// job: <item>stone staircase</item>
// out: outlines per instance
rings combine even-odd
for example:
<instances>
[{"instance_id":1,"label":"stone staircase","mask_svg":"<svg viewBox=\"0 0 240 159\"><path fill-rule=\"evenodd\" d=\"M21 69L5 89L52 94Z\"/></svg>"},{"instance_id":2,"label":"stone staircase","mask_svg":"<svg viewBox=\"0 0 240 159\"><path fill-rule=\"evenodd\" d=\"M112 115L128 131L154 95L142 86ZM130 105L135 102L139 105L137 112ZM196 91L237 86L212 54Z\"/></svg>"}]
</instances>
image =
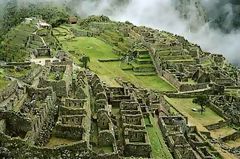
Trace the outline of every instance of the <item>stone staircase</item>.
<instances>
[{"instance_id":1,"label":"stone staircase","mask_svg":"<svg viewBox=\"0 0 240 159\"><path fill-rule=\"evenodd\" d=\"M137 57L133 63L132 63L134 74L134 75L139 76L151 76L156 75L156 71L148 51L139 51L139 53Z\"/></svg>"}]
</instances>

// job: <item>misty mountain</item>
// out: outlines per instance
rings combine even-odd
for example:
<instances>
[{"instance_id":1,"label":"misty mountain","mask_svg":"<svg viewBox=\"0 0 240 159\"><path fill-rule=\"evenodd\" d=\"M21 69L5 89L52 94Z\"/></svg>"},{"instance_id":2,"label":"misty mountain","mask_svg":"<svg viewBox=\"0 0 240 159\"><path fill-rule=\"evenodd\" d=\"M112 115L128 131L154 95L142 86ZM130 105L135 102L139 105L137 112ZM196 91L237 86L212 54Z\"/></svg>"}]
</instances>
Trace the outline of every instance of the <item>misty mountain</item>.
<instances>
[{"instance_id":1,"label":"misty mountain","mask_svg":"<svg viewBox=\"0 0 240 159\"><path fill-rule=\"evenodd\" d=\"M218 28L225 32L230 32L233 30L239 29L240 27L240 17L239 19L240 13L240 1L238 0L226 0L216 1L216 0L212 2L203 2L204 8L206 10L209 20L211 27Z\"/></svg>"},{"instance_id":2,"label":"misty mountain","mask_svg":"<svg viewBox=\"0 0 240 159\"><path fill-rule=\"evenodd\" d=\"M175 8L179 13L181 18L185 19L188 21L189 29L192 32L194 32L200 29L200 27L204 25L204 24L208 22L208 16L205 9L202 4L201 1L197 0L192 0L188 1L184 0L173 0L173 5L174 3Z\"/></svg>"},{"instance_id":3,"label":"misty mountain","mask_svg":"<svg viewBox=\"0 0 240 159\"><path fill-rule=\"evenodd\" d=\"M208 22L210 26L216 29L220 29L224 32L231 32L232 30L236 30L240 28L240 1L238 0L188 0L190 1L182 0L174 0L175 2L176 8L180 13L183 18L190 20L190 28L194 28L197 29L197 26L204 24L204 22Z\"/></svg>"},{"instance_id":4,"label":"misty mountain","mask_svg":"<svg viewBox=\"0 0 240 159\"><path fill-rule=\"evenodd\" d=\"M147 0L149 1L141 0L17 0L20 7L25 6L30 2L36 4L41 3L47 4L48 1L49 6L57 5L63 8L67 8L70 11L81 17L86 17L92 15L105 15L116 21L129 21L136 25L142 25L166 31L183 36L187 39L201 46L206 51L223 54L232 62L240 63L240 57L239 53L240 47L238 42L240 38L240 21L240 1L238 0ZM0 4L13 0L0 0ZM0 13L2 10L0 7ZM0 14L0 20L1 18L1 12Z\"/></svg>"}]
</instances>

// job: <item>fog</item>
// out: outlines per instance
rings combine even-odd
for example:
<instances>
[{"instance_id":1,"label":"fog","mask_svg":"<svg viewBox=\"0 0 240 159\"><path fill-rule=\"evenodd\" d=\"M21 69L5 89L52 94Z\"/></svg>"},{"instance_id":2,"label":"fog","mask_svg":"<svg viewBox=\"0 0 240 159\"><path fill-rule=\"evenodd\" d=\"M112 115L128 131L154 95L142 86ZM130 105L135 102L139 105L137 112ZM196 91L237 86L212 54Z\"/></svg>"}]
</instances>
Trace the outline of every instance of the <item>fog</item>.
<instances>
[{"instance_id":1,"label":"fog","mask_svg":"<svg viewBox=\"0 0 240 159\"><path fill-rule=\"evenodd\" d=\"M109 16L112 20L121 21L129 21L136 25L142 25L171 32L183 36L190 41L199 45L204 51L208 51L214 53L223 54L230 61L236 64L240 64L240 31L232 29L232 25L231 21L233 20L234 16L231 4L229 2L239 3L234 0L199 0L202 4L208 16L208 21L200 22L201 17L198 17L199 15L194 5L188 7L190 16L186 20L181 18L180 14L176 9L174 3L182 1L187 2L183 0L115 0L32 0L32 2L50 2L65 4L71 3L72 7L80 16L97 15L104 15ZM222 26L228 29L229 33L222 32L220 29L211 27L211 22L218 16L224 13L226 18L222 21ZM190 25L192 24L196 25L198 29L194 31L190 31ZM18 0L20 2L27 1L29 0ZM0 0L0 4L4 1Z\"/></svg>"},{"instance_id":2,"label":"fog","mask_svg":"<svg viewBox=\"0 0 240 159\"><path fill-rule=\"evenodd\" d=\"M223 22L223 26L227 27L231 31L227 33L222 32L220 29L215 28L211 28L208 22L200 23L197 31L193 32L190 31L189 24L193 22L192 20L196 19L197 13L193 13L196 11L195 8L191 8L191 13L193 16L187 20L180 18L180 14L175 8L172 0L131 0L126 4L122 4L122 6L113 6L114 0L100 0L96 2L91 1L87 0L83 0L81 4L77 8L77 12L82 15L99 15L103 14L109 16L111 19L119 21L129 21L137 25L143 25L159 29L160 30L165 30L177 34L184 36L188 40L201 46L204 51L208 51L214 53L224 54L227 59L234 63L240 64L240 30L233 30L229 27L231 27L230 22L233 17L231 5L228 2L228 0L202 0L202 4L206 10L211 16L208 21L210 21L215 17L224 12L226 12L227 19ZM197 24L200 22L196 21L195 23ZM192 5L187 7L193 7Z\"/></svg>"}]
</instances>

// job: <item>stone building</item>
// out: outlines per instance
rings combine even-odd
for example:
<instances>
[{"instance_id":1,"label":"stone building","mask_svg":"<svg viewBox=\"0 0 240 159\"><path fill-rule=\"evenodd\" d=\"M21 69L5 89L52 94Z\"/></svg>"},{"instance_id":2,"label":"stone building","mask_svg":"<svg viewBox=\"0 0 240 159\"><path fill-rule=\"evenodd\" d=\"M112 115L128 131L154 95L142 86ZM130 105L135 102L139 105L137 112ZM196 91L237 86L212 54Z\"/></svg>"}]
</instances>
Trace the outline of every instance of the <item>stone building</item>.
<instances>
[{"instance_id":1,"label":"stone building","mask_svg":"<svg viewBox=\"0 0 240 159\"><path fill-rule=\"evenodd\" d=\"M180 159L184 158L199 159L213 159L220 156L220 155L206 140L197 130L196 127L189 127L187 124L187 119L183 117L179 116L160 116L159 120L159 124L164 136L171 151L174 155L175 158Z\"/></svg>"},{"instance_id":2,"label":"stone building","mask_svg":"<svg viewBox=\"0 0 240 159\"><path fill-rule=\"evenodd\" d=\"M53 89L56 93L57 96L60 96L67 97L70 87L72 84L72 63L58 62L52 62L54 63L49 63L44 69L42 76L39 80L40 80L38 86L38 87L42 87L44 88L49 87L53 87Z\"/></svg>"}]
</instances>

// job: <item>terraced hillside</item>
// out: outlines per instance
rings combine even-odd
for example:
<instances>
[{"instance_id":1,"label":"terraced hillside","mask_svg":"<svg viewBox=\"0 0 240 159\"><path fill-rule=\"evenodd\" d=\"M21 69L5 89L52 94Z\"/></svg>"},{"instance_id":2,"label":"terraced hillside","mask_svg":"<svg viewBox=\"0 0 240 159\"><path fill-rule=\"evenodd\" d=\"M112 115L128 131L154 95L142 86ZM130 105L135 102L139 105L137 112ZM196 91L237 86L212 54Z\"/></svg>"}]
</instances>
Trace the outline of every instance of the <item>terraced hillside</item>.
<instances>
[{"instance_id":1,"label":"terraced hillside","mask_svg":"<svg viewBox=\"0 0 240 159\"><path fill-rule=\"evenodd\" d=\"M10 52L12 63L6 60L0 63L0 115L0 146L6 150L5 156L13 156L17 158L45 158L49 157L64 158L111 158L116 159L126 157L163 159L180 158L205 159L238 158L240 132L239 101L240 72L236 67L228 63L226 59L221 55L205 52L198 45L190 43L182 37L166 32L144 27L139 27L127 22L123 23L111 21L107 16L93 16L54 27L39 18L28 18L18 26L10 31L3 43L3 48L10 50L16 48L22 51L20 59L14 59L16 52ZM14 143L14 148L8 142Z\"/></svg>"},{"instance_id":2,"label":"terraced hillside","mask_svg":"<svg viewBox=\"0 0 240 159\"><path fill-rule=\"evenodd\" d=\"M148 54L144 53L144 58L151 62L150 64L142 64L135 62L131 63L133 69L125 69L125 71L121 69L122 63L121 61L105 62L101 62L98 60L105 60L118 59L122 57L117 54L113 53L114 47L108 44L100 39L92 37L74 37L74 35L71 31L71 26L62 26L62 27L54 29L60 31L62 30L61 34L54 31L60 43L62 43L64 49L71 53L71 55L74 59L76 63L79 63L79 60L84 54L90 57L89 68L95 72L105 81L109 84L114 86L118 85L115 78L121 78L125 80L130 81L134 83L139 86L145 87L162 91L172 91L175 89L162 79L156 76L154 65L153 67L152 63ZM138 75L146 75L146 77L140 76ZM139 59L142 58L141 55ZM142 80L147 79L149 80ZM65 32L68 31L68 33ZM147 70L144 69L147 68Z\"/></svg>"}]
</instances>

